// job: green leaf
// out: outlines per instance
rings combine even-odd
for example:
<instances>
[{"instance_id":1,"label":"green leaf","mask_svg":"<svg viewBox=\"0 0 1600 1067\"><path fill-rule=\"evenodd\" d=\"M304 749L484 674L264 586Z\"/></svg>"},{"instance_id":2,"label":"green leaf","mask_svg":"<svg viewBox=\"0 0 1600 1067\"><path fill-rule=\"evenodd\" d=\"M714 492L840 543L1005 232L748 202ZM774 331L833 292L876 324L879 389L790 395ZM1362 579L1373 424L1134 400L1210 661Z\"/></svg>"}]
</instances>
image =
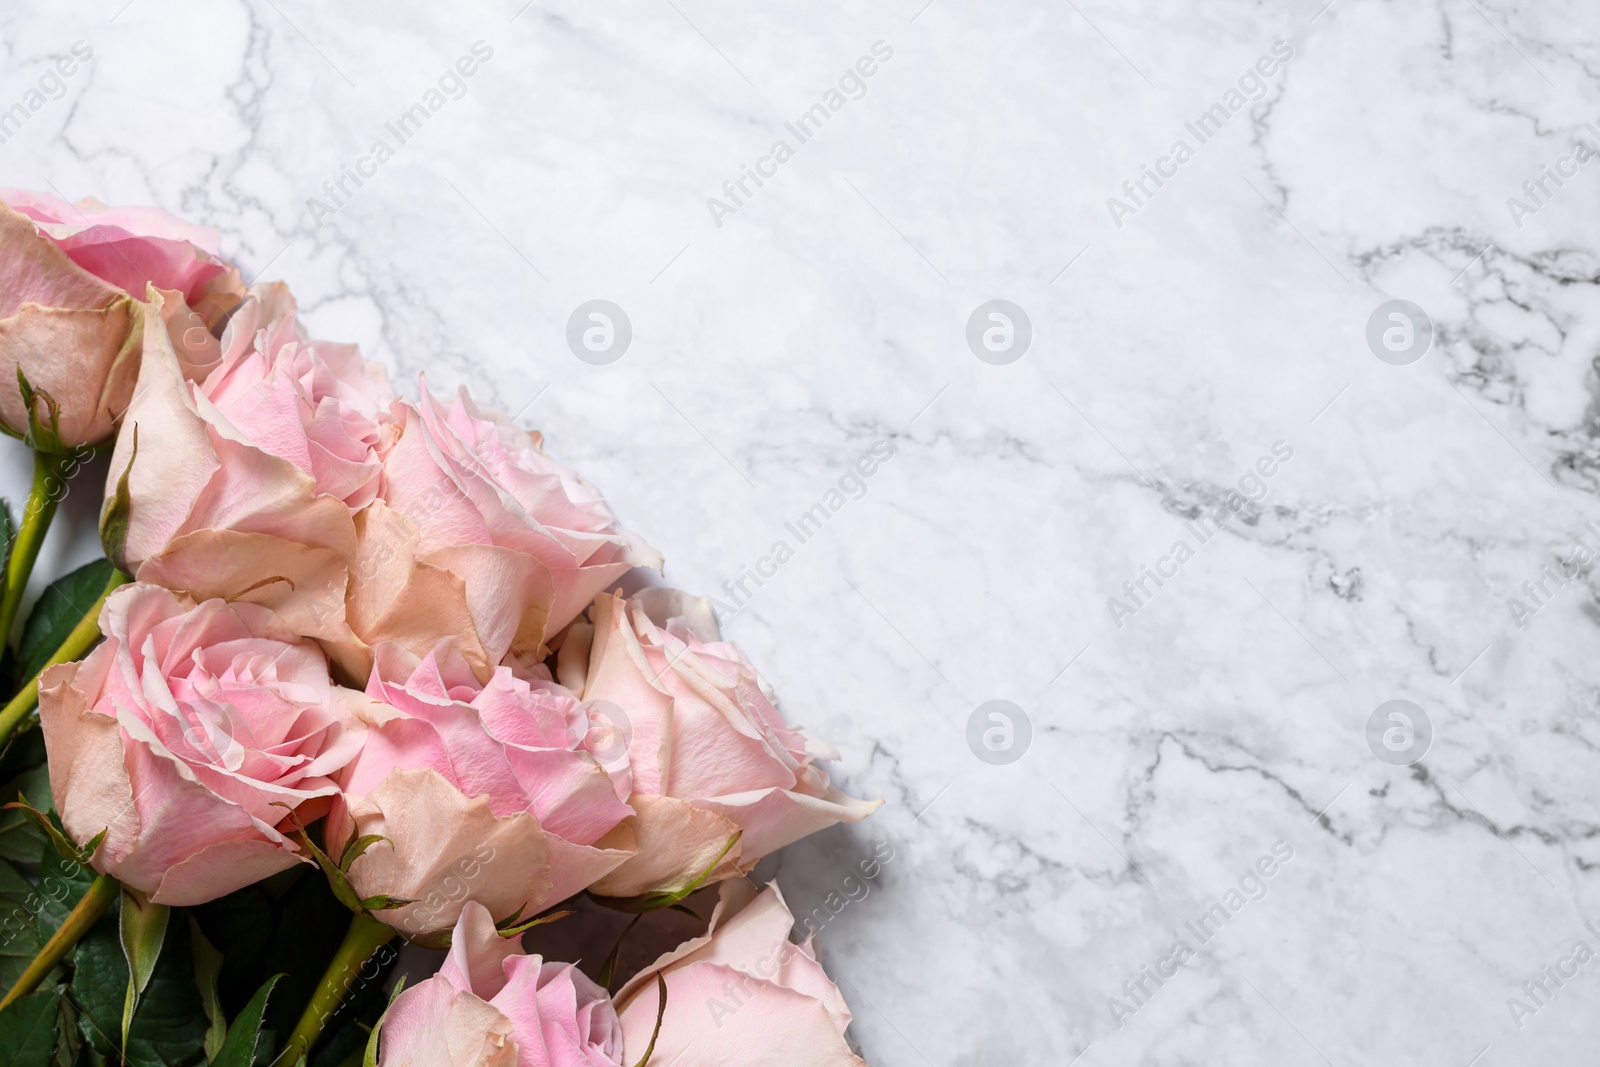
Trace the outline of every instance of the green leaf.
<instances>
[{"instance_id":1,"label":"green leaf","mask_svg":"<svg viewBox=\"0 0 1600 1067\"><path fill-rule=\"evenodd\" d=\"M107 496L102 508L99 529L102 545L108 559L119 568L126 570L125 549L128 528L131 516L131 497L128 486L128 477L137 456L138 446L138 426L136 422L125 427L132 435L132 446L127 466L123 470L116 484L115 490Z\"/></svg>"},{"instance_id":2,"label":"green leaf","mask_svg":"<svg viewBox=\"0 0 1600 1067\"><path fill-rule=\"evenodd\" d=\"M160 956L141 998L126 1041L127 1067L196 1067L204 1062L204 1040L208 1027L194 978L188 925L182 922L168 927L166 950ZM129 982L129 970L122 947L117 922L106 916L79 942L73 953L72 997L81 1010L80 1031L97 1053L116 1063L120 1052L118 1038Z\"/></svg>"},{"instance_id":3,"label":"green leaf","mask_svg":"<svg viewBox=\"0 0 1600 1067\"><path fill-rule=\"evenodd\" d=\"M39 672L96 602L111 579L114 569L108 559L98 559L75 570L50 584L41 595L29 614L22 631L18 654L20 679L26 681Z\"/></svg>"},{"instance_id":4,"label":"green leaf","mask_svg":"<svg viewBox=\"0 0 1600 1067\"><path fill-rule=\"evenodd\" d=\"M36 992L21 998L0 1014L0 1061L9 1067L49 1067L57 1048L56 1018L61 995L59 988Z\"/></svg>"},{"instance_id":5,"label":"green leaf","mask_svg":"<svg viewBox=\"0 0 1600 1067\"><path fill-rule=\"evenodd\" d=\"M93 1053L85 1050L85 1044L79 1032L80 1014L67 995L63 995L58 1004L56 1023L58 1046L52 1067L93 1067Z\"/></svg>"},{"instance_id":6,"label":"green leaf","mask_svg":"<svg viewBox=\"0 0 1600 1067\"><path fill-rule=\"evenodd\" d=\"M51 936L94 882L97 872L72 859L64 858L50 843L40 842L37 856L39 885L42 904L37 913L37 926L41 943Z\"/></svg>"},{"instance_id":7,"label":"green leaf","mask_svg":"<svg viewBox=\"0 0 1600 1067\"><path fill-rule=\"evenodd\" d=\"M0 797L16 795L17 790L14 782L20 776L45 765L47 755L41 731L23 729L0 749L0 779L8 783L0 789ZM48 808L52 805L47 784L41 797L34 801L36 807Z\"/></svg>"},{"instance_id":8,"label":"green leaf","mask_svg":"<svg viewBox=\"0 0 1600 1067\"><path fill-rule=\"evenodd\" d=\"M187 911L198 924L206 939L222 956L218 977L219 992L225 1016L240 1011L258 987L263 976L281 968L268 966L267 954L277 923L271 899L258 884Z\"/></svg>"},{"instance_id":9,"label":"green leaf","mask_svg":"<svg viewBox=\"0 0 1600 1067\"><path fill-rule=\"evenodd\" d=\"M46 887L59 895L64 891L58 882L36 888L14 864L0 860L0 984L9 989L21 975L43 944L36 919L47 903L42 892ZM39 846L38 841L34 838L35 855Z\"/></svg>"},{"instance_id":10,"label":"green leaf","mask_svg":"<svg viewBox=\"0 0 1600 1067\"><path fill-rule=\"evenodd\" d=\"M200 995L202 1006L209 1023L203 1044L207 1060L213 1063L227 1036L227 1019L221 1003L218 981L224 958L204 935L194 916L190 913L186 916L190 931L191 954L196 986Z\"/></svg>"},{"instance_id":11,"label":"green leaf","mask_svg":"<svg viewBox=\"0 0 1600 1067\"><path fill-rule=\"evenodd\" d=\"M139 998L148 985L161 953L170 917L170 907L152 903L136 890L124 886L121 895L121 906L119 918L119 934L130 976L125 996L121 1033L123 1046L126 1047L129 1030L137 1010Z\"/></svg>"},{"instance_id":12,"label":"green leaf","mask_svg":"<svg viewBox=\"0 0 1600 1067\"><path fill-rule=\"evenodd\" d=\"M16 862L31 864L38 860L40 843L45 839L42 833L22 810L0 808L0 858ZM37 808L48 809L51 800L48 767L39 766L23 772L0 788L0 797L20 795ZM39 731L30 731L30 735L37 735Z\"/></svg>"},{"instance_id":13,"label":"green leaf","mask_svg":"<svg viewBox=\"0 0 1600 1067\"><path fill-rule=\"evenodd\" d=\"M259 989L246 1007L233 1021L221 1050L212 1061L212 1067L254 1067L261 1038L262 1025L268 1001L273 989L282 976L273 974Z\"/></svg>"}]
</instances>

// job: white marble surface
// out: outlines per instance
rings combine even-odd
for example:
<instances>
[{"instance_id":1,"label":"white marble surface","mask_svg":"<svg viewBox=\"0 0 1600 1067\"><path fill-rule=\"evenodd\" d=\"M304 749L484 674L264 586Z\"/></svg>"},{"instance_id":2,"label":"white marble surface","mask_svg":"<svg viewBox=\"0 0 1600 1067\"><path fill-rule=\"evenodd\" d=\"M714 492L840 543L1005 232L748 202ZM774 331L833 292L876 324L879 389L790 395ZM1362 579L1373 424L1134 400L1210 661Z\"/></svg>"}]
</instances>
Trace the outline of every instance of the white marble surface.
<instances>
[{"instance_id":1,"label":"white marble surface","mask_svg":"<svg viewBox=\"0 0 1600 1067\"><path fill-rule=\"evenodd\" d=\"M289 279L321 336L359 341L400 373L473 389L537 427L667 556L670 580L708 592L756 561L880 437L896 454L728 625L777 686L789 715L839 744L851 789L890 800L870 822L793 846L776 863L796 911L817 907L879 840L897 851L873 891L829 923L823 947L857 1016L852 1033L873 1065L1084 1064L1584 1065L1595 1062L1600 962L1589 961L1542 1008L1515 1020L1507 1000L1581 941L1600 950L1600 786L1600 582L1586 570L1518 628L1506 600L1571 552L1600 513L1595 358L1600 345L1600 162L1590 162L1518 227L1505 202L1600 124L1600 10L1582 0L1187 4L938 0L858 5L651 0L625 4L454 2L7 2L0 110L38 85L51 55L90 41L95 58L0 147L4 182L162 206L218 227L247 273ZM1279 440L1294 450L1253 504L1118 627L1106 605ZM1159 157L1279 39L1295 49L1252 101L1117 228L1105 201ZM319 229L307 204L481 39L491 59ZM706 205L881 40L893 58L719 228ZM1436 323L1431 351L1408 367L1380 362L1363 339L1369 314L1389 298L1414 300ZM568 314L591 297L616 301L633 322L633 346L609 367L580 363L563 342ZM1017 302L1032 319L1033 346L1008 367L979 362L963 340L968 314L995 296ZM1395 697L1423 706L1437 735L1421 764L1390 767L1368 751L1367 717ZM1034 728L1021 761L988 766L965 743L968 715L992 697L1017 702ZM1294 854L1204 947L1185 930L1281 840ZM1119 1025L1107 1003L1183 936L1201 951ZM10 448L6 486L16 491L24 461Z\"/></svg>"}]
</instances>

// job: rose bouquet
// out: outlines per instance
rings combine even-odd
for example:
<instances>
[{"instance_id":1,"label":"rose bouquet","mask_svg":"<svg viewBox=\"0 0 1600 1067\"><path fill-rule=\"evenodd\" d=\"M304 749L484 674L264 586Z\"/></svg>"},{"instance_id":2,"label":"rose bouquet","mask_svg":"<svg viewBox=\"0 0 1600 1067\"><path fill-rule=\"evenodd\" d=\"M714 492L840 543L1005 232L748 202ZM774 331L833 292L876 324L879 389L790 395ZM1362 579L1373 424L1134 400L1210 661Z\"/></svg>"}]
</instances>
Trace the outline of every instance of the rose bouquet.
<instances>
[{"instance_id":1,"label":"rose bouquet","mask_svg":"<svg viewBox=\"0 0 1600 1067\"><path fill-rule=\"evenodd\" d=\"M101 1064L486 1066L861 1065L845 1036L851 1015L775 886L751 879L759 859L818 829L864 818L878 805L841 792L819 762L837 754L784 719L772 691L699 598L650 583L662 557L620 523L593 485L545 453L542 438L460 394L403 396L354 346L313 339L281 282L246 286L218 251L218 235L158 212L0 190L0 383L0 427L34 451L34 481L18 522L0 506L0 684L0 783L0 1046L19 1067ZM90 478L79 469L108 450L99 532L106 557L52 582L25 615L22 596L61 495ZM702 930L642 969L624 966L623 939L685 914ZM527 949L558 922L594 951L566 963ZM631 915L618 936L605 914ZM391 974L406 943L405 978Z\"/></svg>"}]
</instances>

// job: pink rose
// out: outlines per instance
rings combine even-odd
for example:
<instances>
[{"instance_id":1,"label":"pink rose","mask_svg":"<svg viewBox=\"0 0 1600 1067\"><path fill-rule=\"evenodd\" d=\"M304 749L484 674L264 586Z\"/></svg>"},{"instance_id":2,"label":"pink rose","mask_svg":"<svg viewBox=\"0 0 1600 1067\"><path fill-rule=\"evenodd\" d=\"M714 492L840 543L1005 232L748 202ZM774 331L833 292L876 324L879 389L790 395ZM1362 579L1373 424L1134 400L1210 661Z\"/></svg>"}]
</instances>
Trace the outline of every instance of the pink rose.
<instances>
[{"instance_id":1,"label":"pink rose","mask_svg":"<svg viewBox=\"0 0 1600 1067\"><path fill-rule=\"evenodd\" d=\"M344 599L357 539L352 514L377 494L383 458L399 430L390 410L394 400L382 367L362 359L354 346L311 340L297 320L295 304L284 285L257 285L231 316L211 367L202 367L180 359L162 322L168 300L157 293L144 329L144 356L138 382L112 460L101 527L109 556L137 578L184 591L195 597L243 598L272 607L296 633L326 640L355 677L365 680L366 656L344 625Z\"/></svg>"},{"instance_id":2,"label":"pink rose","mask_svg":"<svg viewBox=\"0 0 1600 1067\"><path fill-rule=\"evenodd\" d=\"M629 756L633 778L631 805L636 812L637 855L592 887L600 895L629 896L653 890L677 890L710 865L735 833L742 834L712 876L717 879L751 868L762 857L810 833L838 822L858 822L883 802L854 799L836 788L815 761L838 758L838 753L786 724L765 684L734 644L721 641L707 601L655 587L626 602L614 595L601 595L590 610L592 625L579 623L564 637L558 661L563 680L589 702L616 704L631 722Z\"/></svg>"},{"instance_id":3,"label":"pink rose","mask_svg":"<svg viewBox=\"0 0 1600 1067\"><path fill-rule=\"evenodd\" d=\"M522 955L518 938L501 938L489 910L469 900L455 924L449 955L435 976L403 991L389 1008L380 1031L380 1067L622 1067L623 1043L617 1017L607 993L570 964L544 963L538 955Z\"/></svg>"},{"instance_id":4,"label":"pink rose","mask_svg":"<svg viewBox=\"0 0 1600 1067\"><path fill-rule=\"evenodd\" d=\"M188 303L214 313L199 320L206 329L234 299L227 293L237 286L237 275L217 257L217 232L189 225L155 208L109 208L89 199L74 205L51 195L11 189L0 192L0 320L0 426L19 435L29 430L28 414L20 391L14 388L19 367L33 388L47 393L57 409L59 444L67 449L108 439L128 402L138 370L143 307L151 288L176 291ZM35 412L45 426L50 422L49 402L39 399Z\"/></svg>"},{"instance_id":5,"label":"pink rose","mask_svg":"<svg viewBox=\"0 0 1600 1067\"><path fill-rule=\"evenodd\" d=\"M829 980L816 957L814 936L797 945L788 939L794 920L775 882L758 893L745 878L725 881L707 933L669 952L632 979L615 997L629 1061L641 1057L655 1030L659 1008L658 975L665 978L667 1001L651 1064L692 1064L697 1067L866 1067L843 1037L852 1017L835 984Z\"/></svg>"},{"instance_id":6,"label":"pink rose","mask_svg":"<svg viewBox=\"0 0 1600 1067\"><path fill-rule=\"evenodd\" d=\"M109 207L89 198L74 205L51 194L3 188L0 199L33 222L39 233L49 238L71 261L87 272L140 299L150 285L179 292L191 306L204 297L207 284L226 273L228 267L218 259L220 236L215 229L189 224L155 207Z\"/></svg>"},{"instance_id":7,"label":"pink rose","mask_svg":"<svg viewBox=\"0 0 1600 1067\"><path fill-rule=\"evenodd\" d=\"M635 566L660 567L660 557L639 539L620 529L599 493L575 473L543 454L540 435L520 429L498 414L479 410L463 391L448 408L434 399L423 385L419 406L407 410L403 435L386 460L383 498L362 516L362 578L352 590L348 616L354 631L369 645L392 640L423 656L443 634L459 634L463 653L481 679L505 659L516 667L543 659L543 642L573 619L600 590Z\"/></svg>"},{"instance_id":8,"label":"pink rose","mask_svg":"<svg viewBox=\"0 0 1600 1067\"><path fill-rule=\"evenodd\" d=\"M627 859L628 830L606 837L632 812L618 796L628 789L625 766L614 779L592 751L606 740L605 730L592 730L588 714L569 691L545 677L526 681L499 667L486 684L479 683L453 639L446 639L421 663L395 645L380 646L362 714L371 727L364 750L340 776L345 795L335 806L328 823L329 850L336 856L353 836L377 834L385 838L353 862L348 875L360 898L385 895L417 901L377 915L412 940L433 942L457 920L463 900L470 894L502 921L520 912L524 919L588 886Z\"/></svg>"},{"instance_id":9,"label":"pink rose","mask_svg":"<svg viewBox=\"0 0 1600 1067\"><path fill-rule=\"evenodd\" d=\"M292 812L303 824L318 818L338 789L330 777L351 759L361 744L361 728L343 706L348 694L331 684L325 654L313 643L295 639L265 607L212 600L196 605L158 586L136 583L113 592L99 616L106 640L83 661L54 666L41 679L40 712L54 802L68 836L82 846L103 830L109 831L92 860L94 867L145 893L158 903L192 906L224 895L303 861L290 837Z\"/></svg>"}]
</instances>

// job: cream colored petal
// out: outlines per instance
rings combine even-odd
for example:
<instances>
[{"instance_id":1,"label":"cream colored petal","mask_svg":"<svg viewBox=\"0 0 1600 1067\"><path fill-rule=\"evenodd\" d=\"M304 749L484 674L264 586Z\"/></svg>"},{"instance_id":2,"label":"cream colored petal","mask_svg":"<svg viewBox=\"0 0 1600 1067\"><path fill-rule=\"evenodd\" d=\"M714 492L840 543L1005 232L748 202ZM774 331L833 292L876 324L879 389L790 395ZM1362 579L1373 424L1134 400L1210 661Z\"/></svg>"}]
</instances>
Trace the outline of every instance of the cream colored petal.
<instances>
[{"instance_id":1,"label":"cream colored petal","mask_svg":"<svg viewBox=\"0 0 1600 1067\"><path fill-rule=\"evenodd\" d=\"M139 573L140 580L183 591L197 601L215 597L267 606L277 613L282 621L294 634L334 642L352 639L345 621L346 560L336 551L260 533L208 529L176 537L164 550L146 560Z\"/></svg>"},{"instance_id":2,"label":"cream colored petal","mask_svg":"<svg viewBox=\"0 0 1600 1067\"><path fill-rule=\"evenodd\" d=\"M719 814L679 799L637 794L629 800L637 815L623 822L636 836L636 854L591 887L598 895L626 897L652 891L674 891L683 887L714 861L739 827ZM737 872L742 846L740 841L730 850L707 880L708 884ZM610 844L608 836L600 845Z\"/></svg>"},{"instance_id":3,"label":"cream colored petal","mask_svg":"<svg viewBox=\"0 0 1600 1067\"><path fill-rule=\"evenodd\" d=\"M651 1062L687 1064L703 1067L866 1067L865 1062L852 1053L822 1001L770 982L752 981L741 971L714 963L695 963L672 972L667 980L668 1000ZM659 993L653 984L645 986L620 1014L628 1062L642 1057L655 1029Z\"/></svg>"},{"instance_id":4,"label":"cream colored petal","mask_svg":"<svg viewBox=\"0 0 1600 1067\"><path fill-rule=\"evenodd\" d=\"M80 679L87 688L98 692L110 661L109 652L92 654L88 661L56 665L44 673L40 687L40 721L47 752L53 801L68 837L81 846L103 830L109 831L94 861L100 870L114 870L138 844L139 820L133 802L132 784L125 766L121 729L113 717L90 710L88 697L76 684ZM156 886L139 887L149 891Z\"/></svg>"},{"instance_id":5,"label":"cream colored petal","mask_svg":"<svg viewBox=\"0 0 1600 1067\"><path fill-rule=\"evenodd\" d=\"M132 574L147 557L156 553L185 526L198 498L220 466L208 429L196 410L161 317L161 301L159 295L143 323L143 349L137 382L114 449L106 484L108 507L125 472L132 504L123 557ZM141 423L146 424L135 445L136 429Z\"/></svg>"},{"instance_id":6,"label":"cream colored petal","mask_svg":"<svg viewBox=\"0 0 1600 1067\"><path fill-rule=\"evenodd\" d=\"M170 868L150 897L154 903L176 906L192 906L208 902L294 866L300 860L291 852L265 839L223 842L202 848Z\"/></svg>"},{"instance_id":7,"label":"cream colored petal","mask_svg":"<svg viewBox=\"0 0 1600 1067\"><path fill-rule=\"evenodd\" d=\"M411 899L417 903L376 913L410 940L435 941L453 926L466 899L478 900L499 921L520 911L527 917L549 903L551 880L545 835L533 817L525 812L498 819L490 812L487 797L466 798L437 771L396 769L366 796L346 797L343 812L337 804L329 820L330 850L336 855L352 835L378 834L386 839L367 849L350 867L351 883L362 897L384 894Z\"/></svg>"},{"instance_id":8,"label":"cream colored petal","mask_svg":"<svg viewBox=\"0 0 1600 1067\"><path fill-rule=\"evenodd\" d=\"M716 811L745 830L740 842L742 856L752 862L810 834L841 822L854 823L861 821L883 804L882 800L859 800L830 785L825 796L817 797L795 791L771 789L724 797L696 799L695 803L709 810Z\"/></svg>"},{"instance_id":9,"label":"cream colored petal","mask_svg":"<svg viewBox=\"0 0 1600 1067\"><path fill-rule=\"evenodd\" d=\"M380 1067L518 1067L518 1050L511 1038L512 1022L491 1005L471 993L458 990L448 982L436 976L405 990L396 998L385 1017L380 1034Z\"/></svg>"},{"instance_id":10,"label":"cream colored petal","mask_svg":"<svg viewBox=\"0 0 1600 1067\"><path fill-rule=\"evenodd\" d=\"M574 844L556 836L546 835L552 882L549 899L552 903L564 900L591 886L626 862L634 853L634 848L607 848Z\"/></svg>"},{"instance_id":11,"label":"cream colored petal","mask_svg":"<svg viewBox=\"0 0 1600 1067\"><path fill-rule=\"evenodd\" d=\"M359 548L347 605L347 619L352 630L369 648L390 640L420 658L429 654L442 636L453 635L459 639L462 653L480 679L488 679L497 660L491 660L476 631L463 577L419 559L420 537L413 524L378 500L357 516Z\"/></svg>"}]
</instances>

